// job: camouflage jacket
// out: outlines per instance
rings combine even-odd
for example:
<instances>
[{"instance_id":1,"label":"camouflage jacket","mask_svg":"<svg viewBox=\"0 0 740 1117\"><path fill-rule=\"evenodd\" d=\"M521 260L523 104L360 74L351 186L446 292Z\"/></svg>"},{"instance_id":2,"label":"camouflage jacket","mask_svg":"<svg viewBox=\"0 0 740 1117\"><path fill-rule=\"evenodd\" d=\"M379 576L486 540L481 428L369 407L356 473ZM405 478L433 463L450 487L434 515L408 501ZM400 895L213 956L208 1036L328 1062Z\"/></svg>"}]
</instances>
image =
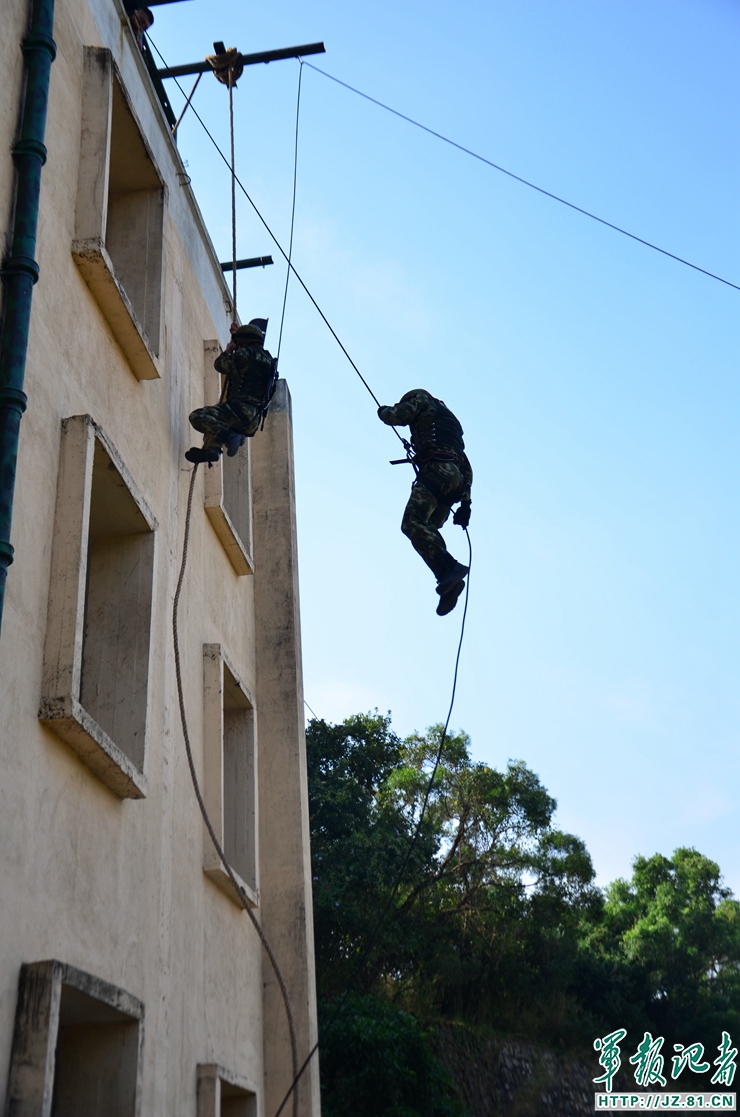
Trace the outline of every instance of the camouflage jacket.
<instances>
[{"instance_id":1,"label":"camouflage jacket","mask_svg":"<svg viewBox=\"0 0 740 1117\"><path fill-rule=\"evenodd\" d=\"M226 389L223 399L227 402L242 401L260 405L265 402L272 382L274 367L274 360L271 354L258 344L238 348L234 351L221 353L214 363L216 370L227 378Z\"/></svg>"},{"instance_id":2,"label":"camouflage jacket","mask_svg":"<svg viewBox=\"0 0 740 1117\"><path fill-rule=\"evenodd\" d=\"M466 501L470 500L470 489L473 477L472 469L465 453L462 428L454 415L443 402L421 388L406 392L397 405L380 407L377 414L385 424L396 426L410 426L411 442L417 463L422 471L425 464L437 461L455 461L466 481L466 492L462 499Z\"/></svg>"}]
</instances>

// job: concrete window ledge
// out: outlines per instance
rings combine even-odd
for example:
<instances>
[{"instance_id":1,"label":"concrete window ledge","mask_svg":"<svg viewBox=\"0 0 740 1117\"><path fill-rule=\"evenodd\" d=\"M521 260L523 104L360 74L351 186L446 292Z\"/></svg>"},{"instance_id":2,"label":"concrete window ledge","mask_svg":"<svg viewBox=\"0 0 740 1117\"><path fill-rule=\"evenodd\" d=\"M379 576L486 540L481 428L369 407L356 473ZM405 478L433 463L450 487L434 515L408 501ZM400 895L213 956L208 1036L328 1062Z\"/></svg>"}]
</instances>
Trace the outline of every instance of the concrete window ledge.
<instances>
[{"instance_id":1,"label":"concrete window ledge","mask_svg":"<svg viewBox=\"0 0 740 1117\"><path fill-rule=\"evenodd\" d=\"M98 237L82 241L77 240L72 243L72 255L81 273L97 302L117 342L136 377L140 381L161 378L160 363L151 348L150 343L119 278L104 243Z\"/></svg>"},{"instance_id":2,"label":"concrete window ledge","mask_svg":"<svg viewBox=\"0 0 740 1117\"><path fill-rule=\"evenodd\" d=\"M204 856L204 872L221 890L241 908L243 908L242 898L239 893L234 887L219 858L214 850ZM232 871L239 886L243 889L250 907L255 910L259 905L259 894L248 885L232 867Z\"/></svg>"},{"instance_id":3,"label":"concrete window ledge","mask_svg":"<svg viewBox=\"0 0 740 1117\"><path fill-rule=\"evenodd\" d=\"M257 839L257 796L256 715L252 697L238 676L230 659L219 644L205 644L204 649L204 798L210 819L230 867L253 909L259 905ZM227 874L204 825L203 830L203 871L230 899L241 907L242 900Z\"/></svg>"},{"instance_id":4,"label":"concrete window ledge","mask_svg":"<svg viewBox=\"0 0 740 1117\"><path fill-rule=\"evenodd\" d=\"M230 516L224 498L224 474L235 467L231 464L236 460L228 458L224 462L223 458L204 474L204 504L206 513L235 571L240 576L254 574L254 565L252 556ZM248 447L243 447L236 457L247 456Z\"/></svg>"},{"instance_id":5,"label":"concrete window ledge","mask_svg":"<svg viewBox=\"0 0 740 1117\"><path fill-rule=\"evenodd\" d=\"M111 440L88 414L63 420L51 562L51 574L39 718L45 726L74 750L87 767L120 798L143 798L147 792L144 765L149 706L149 667L151 639L156 521Z\"/></svg>"},{"instance_id":6,"label":"concrete window ledge","mask_svg":"<svg viewBox=\"0 0 740 1117\"><path fill-rule=\"evenodd\" d=\"M197 1068L197 1117L258 1117L257 1088L249 1079L236 1074L217 1064L199 1064Z\"/></svg>"},{"instance_id":7,"label":"concrete window ledge","mask_svg":"<svg viewBox=\"0 0 740 1117\"><path fill-rule=\"evenodd\" d=\"M140 1117L144 1005L128 992L57 959L21 965L5 1114L23 1116L50 1114L54 1098L54 1112L83 1114L87 1117Z\"/></svg>"},{"instance_id":8,"label":"concrete window ledge","mask_svg":"<svg viewBox=\"0 0 740 1117\"><path fill-rule=\"evenodd\" d=\"M72 696L59 700L42 700L39 715L40 720L56 735L73 749L96 776L121 798L142 798L146 796L147 784L146 777L77 701Z\"/></svg>"}]
</instances>

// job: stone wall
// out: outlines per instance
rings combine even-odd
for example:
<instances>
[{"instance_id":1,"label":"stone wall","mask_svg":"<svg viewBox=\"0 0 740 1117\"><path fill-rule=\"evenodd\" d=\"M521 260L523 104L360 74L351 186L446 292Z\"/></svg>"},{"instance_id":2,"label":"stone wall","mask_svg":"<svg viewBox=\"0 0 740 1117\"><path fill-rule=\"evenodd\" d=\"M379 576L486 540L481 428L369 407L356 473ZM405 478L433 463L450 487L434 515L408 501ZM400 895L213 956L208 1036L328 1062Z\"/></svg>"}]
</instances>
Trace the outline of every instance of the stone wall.
<instances>
[{"instance_id":1,"label":"stone wall","mask_svg":"<svg viewBox=\"0 0 740 1117\"><path fill-rule=\"evenodd\" d=\"M452 1075L456 1095L473 1117L585 1117L594 1113L594 1070L574 1057L555 1053L539 1046L480 1032L461 1025L445 1024L440 1027L434 1046L438 1057Z\"/></svg>"}]
</instances>

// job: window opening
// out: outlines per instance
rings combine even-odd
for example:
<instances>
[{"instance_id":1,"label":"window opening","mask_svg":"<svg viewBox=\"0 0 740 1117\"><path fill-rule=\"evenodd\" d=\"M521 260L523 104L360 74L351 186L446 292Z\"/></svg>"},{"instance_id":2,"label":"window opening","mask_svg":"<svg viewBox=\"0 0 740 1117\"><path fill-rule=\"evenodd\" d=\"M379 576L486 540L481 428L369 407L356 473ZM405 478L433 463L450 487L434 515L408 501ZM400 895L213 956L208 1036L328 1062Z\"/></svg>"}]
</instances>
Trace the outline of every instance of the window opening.
<instances>
[{"instance_id":1,"label":"window opening","mask_svg":"<svg viewBox=\"0 0 740 1117\"><path fill-rule=\"evenodd\" d=\"M257 843L257 802L255 713L252 700L220 645L207 643L204 647L204 742L205 766L204 795L209 815L226 857L253 906L258 904ZM204 827L204 871L235 901L241 903Z\"/></svg>"},{"instance_id":2,"label":"window opening","mask_svg":"<svg viewBox=\"0 0 740 1117\"><path fill-rule=\"evenodd\" d=\"M156 522L113 444L88 414L63 420L52 551L41 703L38 716L47 727L72 748L97 777L122 798L142 798L146 792L144 765L147 726Z\"/></svg>"},{"instance_id":3,"label":"window opening","mask_svg":"<svg viewBox=\"0 0 740 1117\"><path fill-rule=\"evenodd\" d=\"M55 1056L55 1066L51 1117L134 1117L136 1110L137 1076L139 1048L139 1022L111 1006L63 983L61 991L59 1027Z\"/></svg>"},{"instance_id":4,"label":"window opening","mask_svg":"<svg viewBox=\"0 0 740 1117\"><path fill-rule=\"evenodd\" d=\"M143 1003L122 989L56 959L21 965L8 1081L6 1111L13 1114L50 1113L51 1117L138 1117L141 1103L141 1062L144 1010Z\"/></svg>"},{"instance_id":5,"label":"window opening","mask_svg":"<svg viewBox=\"0 0 740 1117\"><path fill-rule=\"evenodd\" d=\"M81 704L139 769L143 768L146 730L154 550L154 535L130 494L123 479L102 444L95 440L90 511L85 620L82 662Z\"/></svg>"},{"instance_id":6,"label":"window opening","mask_svg":"<svg viewBox=\"0 0 740 1117\"><path fill-rule=\"evenodd\" d=\"M200 1064L198 1068L198 1090L197 1117L257 1117L257 1096L256 1087L246 1079L216 1064Z\"/></svg>"},{"instance_id":7,"label":"window opening","mask_svg":"<svg viewBox=\"0 0 740 1117\"><path fill-rule=\"evenodd\" d=\"M163 200L162 185L124 96L118 79L113 82L108 200L105 244L115 269L153 352L159 356L162 274Z\"/></svg>"},{"instance_id":8,"label":"window opening","mask_svg":"<svg viewBox=\"0 0 740 1117\"><path fill-rule=\"evenodd\" d=\"M254 891L256 887L255 870L255 799L253 709L228 667L224 665L223 712L224 816L224 851L229 862L246 884Z\"/></svg>"},{"instance_id":9,"label":"window opening","mask_svg":"<svg viewBox=\"0 0 740 1117\"><path fill-rule=\"evenodd\" d=\"M249 471L249 457L250 443L246 442L232 459L222 455L223 471L223 506L233 526L247 553L251 555L251 493Z\"/></svg>"}]
</instances>

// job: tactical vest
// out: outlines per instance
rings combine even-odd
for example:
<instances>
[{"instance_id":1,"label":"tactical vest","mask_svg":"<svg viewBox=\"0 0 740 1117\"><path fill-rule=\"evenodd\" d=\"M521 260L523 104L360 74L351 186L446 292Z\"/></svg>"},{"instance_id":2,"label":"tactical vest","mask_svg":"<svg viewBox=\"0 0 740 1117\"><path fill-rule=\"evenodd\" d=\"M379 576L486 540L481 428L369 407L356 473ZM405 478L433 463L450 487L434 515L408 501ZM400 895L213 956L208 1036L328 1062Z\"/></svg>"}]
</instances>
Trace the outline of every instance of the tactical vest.
<instances>
[{"instance_id":1,"label":"tactical vest","mask_svg":"<svg viewBox=\"0 0 740 1117\"><path fill-rule=\"evenodd\" d=\"M410 425L411 431L411 446L420 465L429 460L451 458L463 459L465 455L462 427L455 415L447 408L443 401L434 399L434 406L424 410Z\"/></svg>"},{"instance_id":2,"label":"tactical vest","mask_svg":"<svg viewBox=\"0 0 740 1117\"><path fill-rule=\"evenodd\" d=\"M233 367L228 376L227 401L242 401L262 406L269 402L274 379L275 363L271 355L264 348L251 346L235 350L232 361Z\"/></svg>"}]
</instances>

